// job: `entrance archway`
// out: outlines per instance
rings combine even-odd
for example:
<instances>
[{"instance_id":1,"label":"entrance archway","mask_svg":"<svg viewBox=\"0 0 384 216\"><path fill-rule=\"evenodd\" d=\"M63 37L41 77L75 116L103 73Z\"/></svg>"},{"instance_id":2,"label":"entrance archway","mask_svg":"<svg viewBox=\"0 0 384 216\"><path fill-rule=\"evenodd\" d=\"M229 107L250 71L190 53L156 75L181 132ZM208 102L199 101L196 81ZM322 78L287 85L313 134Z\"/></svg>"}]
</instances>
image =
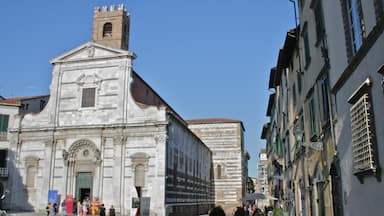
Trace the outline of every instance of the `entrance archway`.
<instances>
[{"instance_id":1,"label":"entrance archway","mask_svg":"<svg viewBox=\"0 0 384 216\"><path fill-rule=\"evenodd\" d=\"M99 171L99 167L101 163L101 155L100 151L97 147L92 141L88 140L78 140L69 148L67 160L68 160L68 170L67 179L68 190L69 194L73 194L76 199L83 200L86 198L92 199L98 196L97 184L97 178Z\"/></svg>"}]
</instances>

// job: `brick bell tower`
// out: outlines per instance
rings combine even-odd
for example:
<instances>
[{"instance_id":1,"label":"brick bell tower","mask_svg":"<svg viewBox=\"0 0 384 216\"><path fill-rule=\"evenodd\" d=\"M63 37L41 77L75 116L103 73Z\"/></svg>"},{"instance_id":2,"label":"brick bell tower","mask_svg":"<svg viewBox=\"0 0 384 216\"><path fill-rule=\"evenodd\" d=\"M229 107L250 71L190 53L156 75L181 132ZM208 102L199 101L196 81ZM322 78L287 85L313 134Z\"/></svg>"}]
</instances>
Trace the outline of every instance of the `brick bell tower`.
<instances>
[{"instance_id":1,"label":"brick bell tower","mask_svg":"<svg viewBox=\"0 0 384 216\"><path fill-rule=\"evenodd\" d=\"M94 42L109 46L115 48L121 49L128 50L129 40L129 36L130 18L125 9L123 4L117 5L119 6L112 5L108 7L106 6L100 7L102 8L97 7L94 9L93 30L93 38L92 38Z\"/></svg>"}]
</instances>

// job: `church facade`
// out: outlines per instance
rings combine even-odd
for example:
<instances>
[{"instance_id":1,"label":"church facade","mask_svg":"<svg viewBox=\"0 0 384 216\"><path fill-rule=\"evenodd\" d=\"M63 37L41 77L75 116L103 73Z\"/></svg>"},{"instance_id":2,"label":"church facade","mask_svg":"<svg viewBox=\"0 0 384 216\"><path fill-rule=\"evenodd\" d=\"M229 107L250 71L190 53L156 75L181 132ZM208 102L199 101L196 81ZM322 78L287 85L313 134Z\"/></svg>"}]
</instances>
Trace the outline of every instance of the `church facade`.
<instances>
[{"instance_id":1,"label":"church facade","mask_svg":"<svg viewBox=\"0 0 384 216\"><path fill-rule=\"evenodd\" d=\"M198 137L189 130L187 124L132 68L132 61L136 55L128 50L129 17L123 6L104 8L96 8L94 12L94 25L93 40L51 60L53 67L49 101L41 112L34 114L18 115L10 128L9 145L9 172L8 187L11 193L4 204L13 210L43 211L47 203L48 192L52 190L57 191L62 201L68 195L81 200L88 198L100 200L108 208L113 205L117 213L123 215L130 215L132 207L132 198L146 198L146 204L152 215L194 215L206 212L214 204L211 169L212 152Z\"/></svg>"}]
</instances>

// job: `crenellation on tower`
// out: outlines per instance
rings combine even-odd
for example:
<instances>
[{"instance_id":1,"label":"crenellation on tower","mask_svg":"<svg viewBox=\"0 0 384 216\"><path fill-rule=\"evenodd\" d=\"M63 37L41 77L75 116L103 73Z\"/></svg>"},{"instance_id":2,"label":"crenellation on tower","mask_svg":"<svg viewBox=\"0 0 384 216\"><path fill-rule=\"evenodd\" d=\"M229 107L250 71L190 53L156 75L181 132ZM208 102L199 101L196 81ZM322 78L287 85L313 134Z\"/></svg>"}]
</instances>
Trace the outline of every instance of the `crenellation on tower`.
<instances>
[{"instance_id":1,"label":"crenellation on tower","mask_svg":"<svg viewBox=\"0 0 384 216\"><path fill-rule=\"evenodd\" d=\"M129 15L125 9L123 3L118 5L114 5L98 7L94 7L94 16L93 41L101 44L121 49L128 50L129 40L129 32L130 20Z\"/></svg>"}]
</instances>

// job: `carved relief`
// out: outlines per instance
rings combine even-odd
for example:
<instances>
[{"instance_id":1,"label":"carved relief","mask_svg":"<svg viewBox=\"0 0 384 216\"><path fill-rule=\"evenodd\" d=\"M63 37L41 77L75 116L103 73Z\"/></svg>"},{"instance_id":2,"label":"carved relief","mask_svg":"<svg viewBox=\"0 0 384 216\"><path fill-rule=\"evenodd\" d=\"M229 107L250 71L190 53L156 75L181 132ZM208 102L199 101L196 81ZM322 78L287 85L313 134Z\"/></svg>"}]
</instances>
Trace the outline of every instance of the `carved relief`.
<instances>
[{"instance_id":1,"label":"carved relief","mask_svg":"<svg viewBox=\"0 0 384 216\"><path fill-rule=\"evenodd\" d=\"M168 138L169 137L165 134L156 134L154 137L154 138L156 142L156 144L162 144L166 142Z\"/></svg>"},{"instance_id":2,"label":"carved relief","mask_svg":"<svg viewBox=\"0 0 384 216\"><path fill-rule=\"evenodd\" d=\"M113 138L113 141L114 145L121 145L126 143L127 137L125 136L117 136Z\"/></svg>"},{"instance_id":3,"label":"carved relief","mask_svg":"<svg viewBox=\"0 0 384 216\"><path fill-rule=\"evenodd\" d=\"M102 80L96 73L95 73L88 75L82 74L76 79L76 83L80 86L84 86L85 85L89 86L90 85L100 87Z\"/></svg>"},{"instance_id":4,"label":"carved relief","mask_svg":"<svg viewBox=\"0 0 384 216\"><path fill-rule=\"evenodd\" d=\"M89 57L94 57L95 53L95 48L91 46L87 48L88 56Z\"/></svg>"},{"instance_id":5,"label":"carved relief","mask_svg":"<svg viewBox=\"0 0 384 216\"><path fill-rule=\"evenodd\" d=\"M101 160L101 152L93 142L89 140L80 140L78 141L77 141L70 147L68 152L68 156L67 156L70 162L75 161L93 161L99 164L100 164Z\"/></svg>"}]
</instances>

